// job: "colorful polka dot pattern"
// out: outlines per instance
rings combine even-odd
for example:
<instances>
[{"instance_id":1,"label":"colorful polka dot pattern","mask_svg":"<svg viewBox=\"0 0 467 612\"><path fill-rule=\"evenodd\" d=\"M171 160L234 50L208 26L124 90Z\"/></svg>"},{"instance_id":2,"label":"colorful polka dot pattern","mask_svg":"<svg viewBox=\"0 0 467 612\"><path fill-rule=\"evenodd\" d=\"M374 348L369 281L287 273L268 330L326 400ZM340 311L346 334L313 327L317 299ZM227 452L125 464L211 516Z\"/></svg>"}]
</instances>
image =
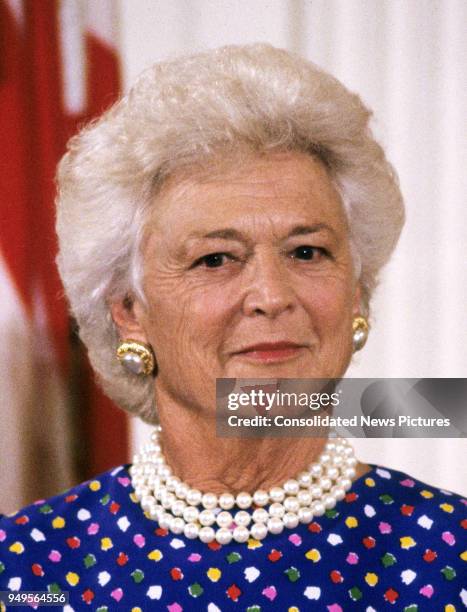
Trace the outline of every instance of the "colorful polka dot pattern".
<instances>
[{"instance_id":1,"label":"colorful polka dot pattern","mask_svg":"<svg viewBox=\"0 0 467 612\"><path fill-rule=\"evenodd\" d=\"M353 488L337 506L312 522L259 541L251 539L245 544L207 544L171 534L143 515L135 499L127 467L123 466L47 501L40 501L9 517L0 517L0 590L40 590L52 592L69 591L70 602L63 611L94 610L98 612L164 610L169 612L242 610L249 612L272 610L303 612L311 609L333 612L352 610L371 612L389 609L413 612L431 609L449 612L467 608L467 501L456 495L427 486L399 472L376 467L355 482Z\"/></svg>"}]
</instances>

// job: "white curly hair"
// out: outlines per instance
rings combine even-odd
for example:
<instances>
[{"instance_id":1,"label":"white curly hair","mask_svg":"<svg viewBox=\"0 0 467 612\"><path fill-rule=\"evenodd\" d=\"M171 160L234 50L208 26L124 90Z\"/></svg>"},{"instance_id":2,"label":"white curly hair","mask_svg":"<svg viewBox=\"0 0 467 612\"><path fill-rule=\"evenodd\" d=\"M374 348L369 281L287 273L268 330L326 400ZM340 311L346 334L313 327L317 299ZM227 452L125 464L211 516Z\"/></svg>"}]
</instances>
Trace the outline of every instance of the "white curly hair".
<instances>
[{"instance_id":1,"label":"white curly hair","mask_svg":"<svg viewBox=\"0 0 467 612\"><path fill-rule=\"evenodd\" d=\"M302 57L266 44L229 46L156 64L144 71L131 91L98 119L87 126L71 139L58 169L57 228L59 247L57 262L66 292L93 367L106 392L117 404L151 423L158 423L154 403L154 377L136 377L124 371L114 355L120 339L109 309L110 303L132 294L143 300L141 244L147 219L157 197L157 191L168 176L220 159L228 159L245 148L255 154L279 151L300 151L318 157L325 166L342 199L348 217L355 268L362 290L362 313L369 315L369 301L380 271L394 249L404 222L404 209L397 178L380 145L375 141L369 128L371 113L356 94L350 92L336 79Z\"/></svg>"}]
</instances>

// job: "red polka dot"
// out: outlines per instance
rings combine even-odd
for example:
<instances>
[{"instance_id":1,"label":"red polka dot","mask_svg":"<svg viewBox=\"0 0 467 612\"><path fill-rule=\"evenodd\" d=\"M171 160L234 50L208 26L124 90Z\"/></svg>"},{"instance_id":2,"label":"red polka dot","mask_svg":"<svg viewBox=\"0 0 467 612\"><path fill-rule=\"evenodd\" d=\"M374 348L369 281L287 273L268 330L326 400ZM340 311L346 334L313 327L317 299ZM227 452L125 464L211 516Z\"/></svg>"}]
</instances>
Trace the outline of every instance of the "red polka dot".
<instances>
[{"instance_id":1,"label":"red polka dot","mask_svg":"<svg viewBox=\"0 0 467 612\"><path fill-rule=\"evenodd\" d=\"M392 604L399 598L399 596L398 592L391 588L385 592L384 596L385 600Z\"/></svg>"},{"instance_id":2,"label":"red polka dot","mask_svg":"<svg viewBox=\"0 0 467 612\"><path fill-rule=\"evenodd\" d=\"M277 562L281 557L282 559L282 552L275 549L272 549L270 553L268 555L268 559L272 562Z\"/></svg>"},{"instance_id":3,"label":"red polka dot","mask_svg":"<svg viewBox=\"0 0 467 612\"><path fill-rule=\"evenodd\" d=\"M36 576L40 577L44 576L44 571L41 565L37 563L34 563L32 566L32 573Z\"/></svg>"},{"instance_id":4,"label":"red polka dot","mask_svg":"<svg viewBox=\"0 0 467 612\"><path fill-rule=\"evenodd\" d=\"M83 601L87 604L90 604L94 598L95 596L94 592L90 589L87 589L87 590L83 592L82 597Z\"/></svg>"},{"instance_id":5,"label":"red polka dot","mask_svg":"<svg viewBox=\"0 0 467 612\"><path fill-rule=\"evenodd\" d=\"M238 601L238 599L242 593L242 592L238 587L236 584L233 584L226 590L228 597L234 601Z\"/></svg>"},{"instance_id":6,"label":"red polka dot","mask_svg":"<svg viewBox=\"0 0 467 612\"><path fill-rule=\"evenodd\" d=\"M120 552L117 558L117 564L121 566L123 566L128 562L129 558L125 553L121 552Z\"/></svg>"}]
</instances>

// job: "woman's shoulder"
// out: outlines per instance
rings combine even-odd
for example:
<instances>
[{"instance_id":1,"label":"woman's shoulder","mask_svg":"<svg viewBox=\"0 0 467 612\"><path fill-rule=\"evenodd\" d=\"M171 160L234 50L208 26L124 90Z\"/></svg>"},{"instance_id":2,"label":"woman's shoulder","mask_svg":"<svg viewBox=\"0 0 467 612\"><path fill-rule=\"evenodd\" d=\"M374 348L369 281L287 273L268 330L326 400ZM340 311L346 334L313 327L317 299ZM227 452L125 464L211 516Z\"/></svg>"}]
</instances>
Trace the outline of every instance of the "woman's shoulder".
<instances>
[{"instance_id":1,"label":"woman's shoulder","mask_svg":"<svg viewBox=\"0 0 467 612\"><path fill-rule=\"evenodd\" d=\"M128 471L128 466L122 465L99 475L51 498L39 500L9 515L0 515L0 578L7 565L17 568L26 564L39 553L46 549L50 562L60 553L54 550L54 545L58 549L62 542L66 541L66 547L71 550L80 548L82 540L89 536L98 535L102 528L110 523L109 518L113 518L117 527L123 532L128 524L129 520L124 510L133 506L131 480ZM34 571L41 572L40 567L36 567Z\"/></svg>"}]
</instances>

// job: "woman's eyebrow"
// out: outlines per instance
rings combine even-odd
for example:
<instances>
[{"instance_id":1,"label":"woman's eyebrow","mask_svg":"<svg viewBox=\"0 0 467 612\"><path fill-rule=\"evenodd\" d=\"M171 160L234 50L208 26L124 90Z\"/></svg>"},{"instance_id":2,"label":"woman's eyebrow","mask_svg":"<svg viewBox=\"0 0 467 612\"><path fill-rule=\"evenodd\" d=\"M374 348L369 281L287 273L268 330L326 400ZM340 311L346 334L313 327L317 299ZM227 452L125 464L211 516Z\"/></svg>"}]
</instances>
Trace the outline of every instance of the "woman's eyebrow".
<instances>
[{"instance_id":1,"label":"woman's eyebrow","mask_svg":"<svg viewBox=\"0 0 467 612\"><path fill-rule=\"evenodd\" d=\"M202 234L200 233L191 234L187 239L214 238L232 240L243 242L248 242L249 240L243 233L233 228L223 228ZM326 230L334 234L335 234L335 230L325 223L317 223L310 225L297 225L292 228L285 237L287 238L300 235L315 233L322 230Z\"/></svg>"}]
</instances>

